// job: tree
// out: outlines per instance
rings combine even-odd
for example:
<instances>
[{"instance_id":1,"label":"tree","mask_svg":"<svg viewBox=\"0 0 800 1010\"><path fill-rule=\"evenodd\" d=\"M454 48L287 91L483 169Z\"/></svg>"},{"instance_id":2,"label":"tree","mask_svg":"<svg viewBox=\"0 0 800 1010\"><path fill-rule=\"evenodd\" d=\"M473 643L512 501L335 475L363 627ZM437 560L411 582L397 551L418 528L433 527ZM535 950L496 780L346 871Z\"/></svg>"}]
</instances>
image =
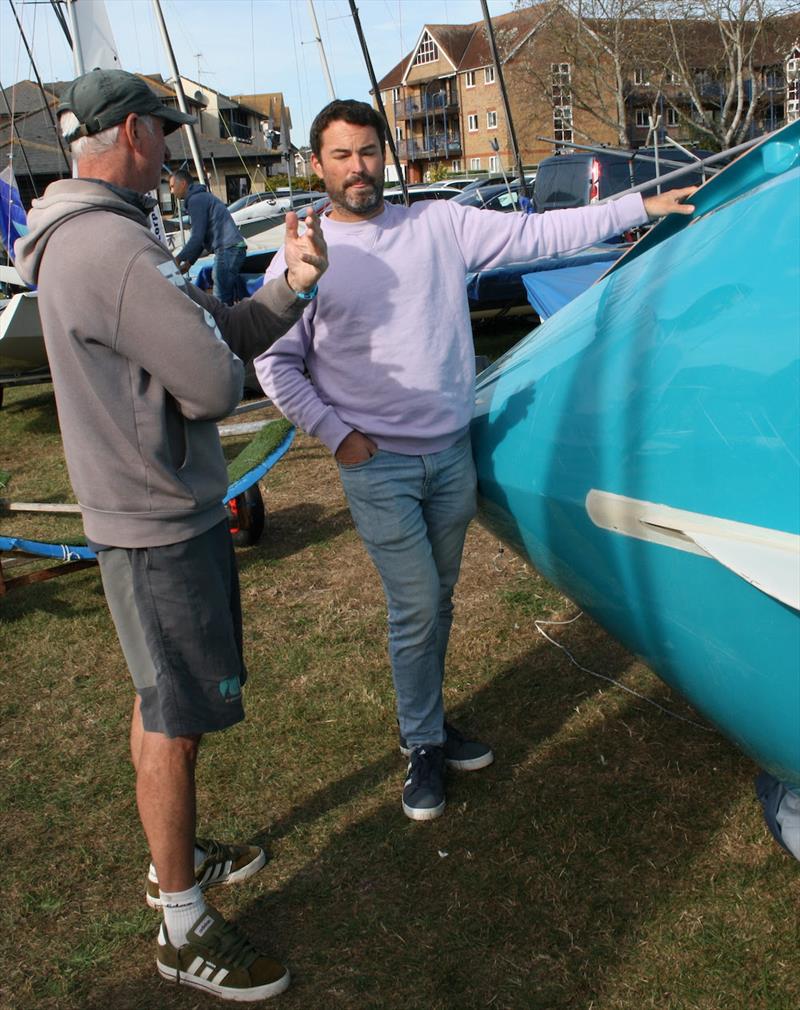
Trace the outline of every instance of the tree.
<instances>
[{"instance_id":1,"label":"tree","mask_svg":"<svg viewBox=\"0 0 800 1010\"><path fill-rule=\"evenodd\" d=\"M709 144L724 149L736 145L752 135L770 83L769 71L777 70L782 79L783 65L800 28L798 18L791 13L798 5L764 0L674 0L668 5L658 5L658 43L654 48L654 57L677 78L676 89L665 91L665 99L681 118L690 119L694 131Z\"/></svg>"},{"instance_id":2,"label":"tree","mask_svg":"<svg viewBox=\"0 0 800 1010\"><path fill-rule=\"evenodd\" d=\"M630 144L634 106L647 105L654 119L662 108L672 109L671 117L706 146L727 149L755 133L765 96L800 33L798 0L577 0L549 0L547 25L574 71L571 86L572 108L585 112L584 122L596 121L614 129L621 145ZM542 81L545 72L533 67L534 60L528 56L532 77ZM518 6L528 6L534 0L518 0Z\"/></svg>"}]
</instances>

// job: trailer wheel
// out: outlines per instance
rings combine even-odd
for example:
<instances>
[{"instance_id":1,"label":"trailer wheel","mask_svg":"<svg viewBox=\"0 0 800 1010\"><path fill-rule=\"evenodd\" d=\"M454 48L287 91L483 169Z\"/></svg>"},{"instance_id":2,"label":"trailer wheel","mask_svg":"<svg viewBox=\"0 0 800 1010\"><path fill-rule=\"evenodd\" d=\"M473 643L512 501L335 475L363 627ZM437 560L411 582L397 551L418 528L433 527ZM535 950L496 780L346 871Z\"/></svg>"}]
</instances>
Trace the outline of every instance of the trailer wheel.
<instances>
[{"instance_id":1,"label":"trailer wheel","mask_svg":"<svg viewBox=\"0 0 800 1010\"><path fill-rule=\"evenodd\" d=\"M262 536L265 524L265 508L263 500L258 484L254 484L243 493L228 501L226 505L228 513L229 529L235 546L250 546L256 544Z\"/></svg>"}]
</instances>

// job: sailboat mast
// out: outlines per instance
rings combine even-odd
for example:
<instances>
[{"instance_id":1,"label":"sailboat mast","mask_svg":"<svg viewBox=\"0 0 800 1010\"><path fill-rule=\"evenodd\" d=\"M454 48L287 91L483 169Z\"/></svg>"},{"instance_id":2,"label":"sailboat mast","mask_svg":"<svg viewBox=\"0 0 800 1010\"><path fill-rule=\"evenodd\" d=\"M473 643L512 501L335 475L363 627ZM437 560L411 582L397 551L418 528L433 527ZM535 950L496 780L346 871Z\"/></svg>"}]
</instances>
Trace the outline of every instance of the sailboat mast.
<instances>
[{"instance_id":1,"label":"sailboat mast","mask_svg":"<svg viewBox=\"0 0 800 1010\"><path fill-rule=\"evenodd\" d=\"M321 36L314 6L313 0L308 0L309 13L314 31L315 40L318 45L323 72L326 82L330 99L335 101L336 95L332 81L325 51Z\"/></svg>"},{"instance_id":2,"label":"sailboat mast","mask_svg":"<svg viewBox=\"0 0 800 1010\"><path fill-rule=\"evenodd\" d=\"M64 148L60 131L56 123L50 103L46 94L36 65L23 28L14 5L13 0L8 1L18 27L22 41L24 45L44 103L45 108L56 134L58 141L60 150L65 162L68 172L71 172L71 165Z\"/></svg>"},{"instance_id":3,"label":"sailboat mast","mask_svg":"<svg viewBox=\"0 0 800 1010\"><path fill-rule=\"evenodd\" d=\"M75 0L67 0L67 7L72 44L73 61L76 77L81 76L85 73L85 63L75 13Z\"/></svg>"},{"instance_id":4,"label":"sailboat mast","mask_svg":"<svg viewBox=\"0 0 800 1010\"><path fill-rule=\"evenodd\" d=\"M407 187L397 151L394 138L390 130L377 80L360 21L358 10L355 4L355 0L349 0L349 5L357 33L379 111L386 124L386 135L403 195L405 205L409 206L409 201Z\"/></svg>"},{"instance_id":5,"label":"sailboat mast","mask_svg":"<svg viewBox=\"0 0 800 1010\"><path fill-rule=\"evenodd\" d=\"M488 9L487 0L480 0L486 30L496 74L501 93L519 183L521 196L527 196L527 191L519 149L501 64L498 53L492 24Z\"/></svg>"},{"instance_id":6,"label":"sailboat mast","mask_svg":"<svg viewBox=\"0 0 800 1010\"><path fill-rule=\"evenodd\" d=\"M175 91L179 107L182 112L189 114L187 103L171 42L167 30L160 4L160 0L152 0L153 7L159 26L171 74L175 84ZM183 125L199 180L203 185L208 185L208 180L193 127L191 123Z\"/></svg>"}]
</instances>

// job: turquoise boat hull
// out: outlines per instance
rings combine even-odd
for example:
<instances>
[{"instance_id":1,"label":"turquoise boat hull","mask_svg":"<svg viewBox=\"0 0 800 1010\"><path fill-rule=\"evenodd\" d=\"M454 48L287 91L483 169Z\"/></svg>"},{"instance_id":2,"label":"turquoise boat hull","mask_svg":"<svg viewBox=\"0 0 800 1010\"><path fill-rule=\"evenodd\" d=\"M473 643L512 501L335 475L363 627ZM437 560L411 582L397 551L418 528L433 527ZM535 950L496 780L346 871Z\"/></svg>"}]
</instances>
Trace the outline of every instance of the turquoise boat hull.
<instances>
[{"instance_id":1,"label":"turquoise boat hull","mask_svg":"<svg viewBox=\"0 0 800 1010\"><path fill-rule=\"evenodd\" d=\"M732 164L694 195L695 215L665 219L590 289L552 317L479 377L472 431L483 519L500 537L527 555L539 571L626 645L761 766L783 781L800 788L800 306L800 121L775 134Z\"/></svg>"}]
</instances>

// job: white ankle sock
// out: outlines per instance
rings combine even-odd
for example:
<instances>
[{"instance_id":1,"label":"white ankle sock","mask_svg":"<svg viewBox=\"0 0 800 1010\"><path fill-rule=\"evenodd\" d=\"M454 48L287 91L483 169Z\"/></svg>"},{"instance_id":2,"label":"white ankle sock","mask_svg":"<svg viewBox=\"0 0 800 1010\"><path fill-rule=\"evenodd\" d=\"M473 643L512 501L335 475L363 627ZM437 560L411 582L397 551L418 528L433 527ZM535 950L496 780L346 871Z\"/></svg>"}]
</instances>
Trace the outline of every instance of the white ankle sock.
<instances>
[{"instance_id":1,"label":"white ankle sock","mask_svg":"<svg viewBox=\"0 0 800 1010\"><path fill-rule=\"evenodd\" d=\"M194 846L194 865L196 871L206 858L206 851L198 846ZM154 881L158 880L154 864L151 861L149 869L149 878Z\"/></svg>"},{"instance_id":2,"label":"white ankle sock","mask_svg":"<svg viewBox=\"0 0 800 1010\"><path fill-rule=\"evenodd\" d=\"M206 903L199 885L195 884L193 887L181 892L160 892L164 917L164 923L171 943L175 948L180 947L186 943L187 933L206 909Z\"/></svg>"}]
</instances>

